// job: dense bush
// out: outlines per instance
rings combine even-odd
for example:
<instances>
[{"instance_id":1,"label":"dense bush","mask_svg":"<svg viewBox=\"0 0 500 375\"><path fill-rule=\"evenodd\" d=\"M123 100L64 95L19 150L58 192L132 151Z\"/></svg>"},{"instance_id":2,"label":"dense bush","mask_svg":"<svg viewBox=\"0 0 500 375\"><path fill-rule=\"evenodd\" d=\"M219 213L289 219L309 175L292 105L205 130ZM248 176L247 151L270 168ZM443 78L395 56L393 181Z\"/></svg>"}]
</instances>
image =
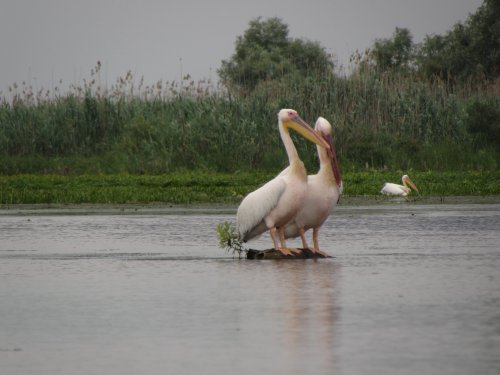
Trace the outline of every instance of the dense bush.
<instances>
[{"instance_id":1,"label":"dense bush","mask_svg":"<svg viewBox=\"0 0 500 375\"><path fill-rule=\"evenodd\" d=\"M465 122L468 130L474 138L474 144L476 148L483 148L489 146L500 148L500 108L497 101L490 99L486 100L484 99L472 98L467 104L465 108L466 115L465 118Z\"/></svg>"}]
</instances>

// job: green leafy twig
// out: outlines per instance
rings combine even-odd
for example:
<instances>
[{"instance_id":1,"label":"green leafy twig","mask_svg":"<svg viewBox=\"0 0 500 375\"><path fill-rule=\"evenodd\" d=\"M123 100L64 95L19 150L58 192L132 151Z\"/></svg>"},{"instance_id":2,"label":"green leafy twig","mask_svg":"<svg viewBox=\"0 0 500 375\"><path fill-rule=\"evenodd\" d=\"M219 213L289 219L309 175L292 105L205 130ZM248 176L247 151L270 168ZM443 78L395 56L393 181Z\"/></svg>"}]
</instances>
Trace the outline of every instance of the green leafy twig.
<instances>
[{"instance_id":1,"label":"green leafy twig","mask_svg":"<svg viewBox=\"0 0 500 375\"><path fill-rule=\"evenodd\" d=\"M246 252L249 250L244 247L243 243L239 239L236 230L230 223L226 222L217 225L216 229L219 239L219 246L229 252L238 253L238 256L241 257L242 252Z\"/></svg>"}]
</instances>

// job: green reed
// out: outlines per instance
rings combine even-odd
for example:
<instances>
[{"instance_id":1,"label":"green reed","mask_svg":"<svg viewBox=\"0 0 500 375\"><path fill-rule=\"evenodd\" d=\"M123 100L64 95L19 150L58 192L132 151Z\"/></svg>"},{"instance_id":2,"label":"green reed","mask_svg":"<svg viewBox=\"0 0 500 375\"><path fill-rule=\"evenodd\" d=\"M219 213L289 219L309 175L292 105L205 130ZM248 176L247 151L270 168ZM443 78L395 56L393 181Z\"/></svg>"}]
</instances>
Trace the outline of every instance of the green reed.
<instances>
[{"instance_id":1,"label":"green reed","mask_svg":"<svg viewBox=\"0 0 500 375\"><path fill-rule=\"evenodd\" d=\"M424 80L409 72L379 73L361 66L350 76L312 77L288 77L259 84L253 92L244 94L232 92L208 82L194 83L188 76L180 83L159 82L147 87L141 79L138 84L130 72L108 88L100 86L100 67L99 63L81 88L73 86L65 93L60 90L34 93L26 84L12 90L11 100L0 99L0 174L35 173L79 174L84 173L167 173L192 169L226 173L255 170L278 171L286 165L286 157L276 125L276 113L283 107L295 108L312 126L317 116L327 117L333 125L338 156L343 170L358 171L369 169L392 170L497 170L500 157L500 97L498 84L471 82L453 86L437 80ZM301 156L310 170L317 166L316 147L293 134ZM486 110L491 115L483 126L480 121Z\"/></svg>"}]
</instances>

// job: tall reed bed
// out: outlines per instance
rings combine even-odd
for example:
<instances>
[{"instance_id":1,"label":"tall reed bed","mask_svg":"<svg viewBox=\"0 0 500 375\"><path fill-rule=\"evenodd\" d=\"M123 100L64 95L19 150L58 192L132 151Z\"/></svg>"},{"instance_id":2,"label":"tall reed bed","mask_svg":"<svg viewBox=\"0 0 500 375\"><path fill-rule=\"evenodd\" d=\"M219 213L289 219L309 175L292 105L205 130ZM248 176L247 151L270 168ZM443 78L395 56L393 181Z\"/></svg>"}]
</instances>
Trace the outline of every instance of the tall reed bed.
<instances>
[{"instance_id":1,"label":"tall reed bed","mask_svg":"<svg viewBox=\"0 0 500 375\"><path fill-rule=\"evenodd\" d=\"M0 100L0 174L30 173L160 173L197 169L220 172L255 170L277 171L285 165L286 158L276 125L276 113L283 107L295 108L311 125L320 114L332 123L342 168L353 171L369 168L392 170L494 170L498 168L500 137L500 83L466 83L460 86L450 86L447 82L423 80L408 72L379 73L361 66L350 76L314 77L292 77L260 83L252 93L241 94L204 82L195 83L187 77L180 83L159 82L147 87L142 81L136 83L130 72L109 88L102 88L99 83L99 63L82 87L72 86L68 92L34 93L24 86L13 91L11 100ZM308 168L315 169L317 164L315 148L299 137L294 136L300 153ZM489 113L488 120L481 122L485 111Z\"/></svg>"}]
</instances>

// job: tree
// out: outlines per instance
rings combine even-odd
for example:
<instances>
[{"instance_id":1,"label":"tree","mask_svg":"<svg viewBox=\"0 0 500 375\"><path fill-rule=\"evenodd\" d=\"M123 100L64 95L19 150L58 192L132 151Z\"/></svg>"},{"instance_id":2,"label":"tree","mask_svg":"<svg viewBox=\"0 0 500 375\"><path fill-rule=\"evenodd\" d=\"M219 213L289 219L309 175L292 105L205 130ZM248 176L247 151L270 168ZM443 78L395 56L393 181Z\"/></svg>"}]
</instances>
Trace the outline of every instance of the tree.
<instances>
[{"instance_id":1,"label":"tree","mask_svg":"<svg viewBox=\"0 0 500 375\"><path fill-rule=\"evenodd\" d=\"M288 38L289 27L278 18L263 20L260 17L251 21L243 36L238 36L235 45L235 52L229 60L223 60L218 70L218 74L222 82L229 86L233 86L242 89L247 92L252 91L260 81L276 80L291 76L299 76L306 77L319 74L328 74L333 75L333 63L330 57L318 43L296 39Z\"/></svg>"},{"instance_id":2,"label":"tree","mask_svg":"<svg viewBox=\"0 0 500 375\"><path fill-rule=\"evenodd\" d=\"M419 71L428 76L436 75L446 79L461 80L469 78L482 76L488 78L496 78L500 73L500 0L485 0L475 13L468 18L464 24L458 23L448 32L444 36L438 35L427 36L418 51L416 61Z\"/></svg>"},{"instance_id":3,"label":"tree","mask_svg":"<svg viewBox=\"0 0 500 375\"><path fill-rule=\"evenodd\" d=\"M426 36L424 42L420 47L417 53L416 59L418 67L418 70L428 77L435 76L439 76L443 78L449 65L446 58L447 54L443 53L446 47L447 43L446 39L440 35L436 35L432 36Z\"/></svg>"},{"instance_id":4,"label":"tree","mask_svg":"<svg viewBox=\"0 0 500 375\"><path fill-rule=\"evenodd\" d=\"M376 40L372 49L370 58L378 68L384 71L393 68L397 68L408 67L413 57L413 45L411 33L407 28L396 28L391 39L378 39Z\"/></svg>"}]
</instances>

